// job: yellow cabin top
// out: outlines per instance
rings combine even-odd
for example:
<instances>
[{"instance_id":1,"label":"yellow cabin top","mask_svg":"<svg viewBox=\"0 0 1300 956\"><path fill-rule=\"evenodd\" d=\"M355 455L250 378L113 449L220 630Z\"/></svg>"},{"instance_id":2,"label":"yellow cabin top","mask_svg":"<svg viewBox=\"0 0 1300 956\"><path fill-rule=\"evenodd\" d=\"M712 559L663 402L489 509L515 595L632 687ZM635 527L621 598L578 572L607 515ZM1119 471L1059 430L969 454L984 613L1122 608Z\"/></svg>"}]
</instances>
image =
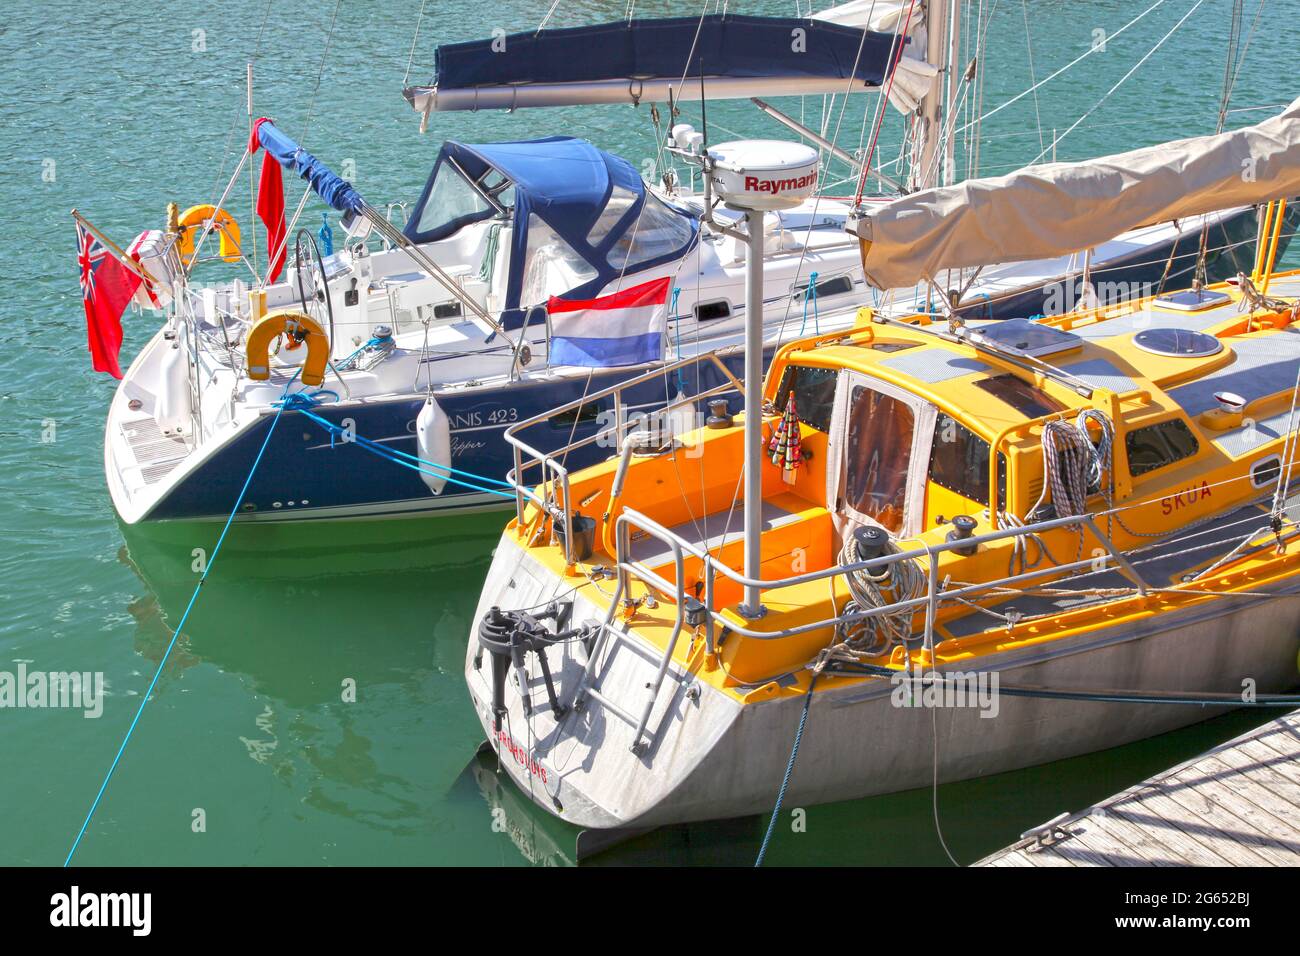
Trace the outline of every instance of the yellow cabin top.
<instances>
[{"instance_id":1,"label":"yellow cabin top","mask_svg":"<svg viewBox=\"0 0 1300 956\"><path fill-rule=\"evenodd\" d=\"M704 603L738 631L775 632L834 618L849 596L836 577L784 585L777 582L840 565L855 527L883 528L897 551L935 548L933 578L943 582L992 582L1035 569L1035 585L1076 579L1081 563L1098 560L1095 592L1113 591L1105 600L1055 604L1022 598L1013 614L1002 590L938 605L932 655L940 661L965 658L1020 642L1050 639L1127 614L1146 615L1217 588L1257 586L1270 575L1293 574L1293 557L1271 546L1283 533L1275 526L1253 546L1224 556L1250 529L1213 538L1214 523L1269 525L1264 501L1279 484L1300 368L1300 324L1290 310L1242 310L1240 290L1227 284L1211 288L1209 306L1186 309L1154 299L1034 322L1015 320L953 331L923 315L904 322L878 321L865 309L853 330L792 342L778 351L766 380L765 434L770 435L793 398L800 424L803 463L792 471L763 460L763 568L765 616L749 619L738 610L741 586L687 552L679 575L673 551L645 527L645 519L733 570L744 566L741 529L742 415L729 427L703 427L632 458L619 496L612 495L620 456L569 476L568 496L574 510L595 521L593 553L573 564L556 542L554 515L533 505L506 531L545 567L585 589L600 582L592 569L618 567L619 516L628 516L624 558L674 587L639 581L623 613L647 639L668 641L680 596ZM733 636L714 645L698 633L674 655L740 696L796 691L801 667L836 638L830 628L814 628L774 641ZM1085 435L1105 463L1086 488L1086 510L1095 521L960 549L951 542L1078 512L1056 501L1070 449L1044 437L1070 434ZM1161 546L1176 533L1203 526L1220 547ZM1140 554L1141 595L1117 570L1120 553ZM1300 274L1275 276L1269 294L1300 297ZM921 650L907 644L886 650L880 661L899 667ZM794 673L795 683L771 681L772 675Z\"/></svg>"}]
</instances>

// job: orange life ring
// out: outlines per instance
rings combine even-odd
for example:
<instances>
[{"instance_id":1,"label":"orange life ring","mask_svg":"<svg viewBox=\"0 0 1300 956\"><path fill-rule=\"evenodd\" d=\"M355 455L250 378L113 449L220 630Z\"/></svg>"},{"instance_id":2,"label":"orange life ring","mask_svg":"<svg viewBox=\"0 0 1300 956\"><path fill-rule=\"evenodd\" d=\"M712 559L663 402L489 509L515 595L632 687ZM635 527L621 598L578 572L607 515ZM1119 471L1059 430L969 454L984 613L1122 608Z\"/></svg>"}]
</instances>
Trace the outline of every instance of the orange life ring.
<instances>
[{"instance_id":1,"label":"orange life ring","mask_svg":"<svg viewBox=\"0 0 1300 956\"><path fill-rule=\"evenodd\" d=\"M270 378L270 344L278 335L287 334L307 345L307 355L302 365L301 380L305 385L316 386L322 384L330 353L328 336L317 322L303 313L285 309L270 312L257 321L247 335L246 348L248 375L251 380L264 381Z\"/></svg>"},{"instance_id":2,"label":"orange life ring","mask_svg":"<svg viewBox=\"0 0 1300 956\"><path fill-rule=\"evenodd\" d=\"M198 239L210 221L220 240L219 252L223 260L229 263L237 263L241 260L240 229L235 219L227 212L211 204L201 204L190 207L180 214L177 223L179 230L178 251L184 265L188 267L193 257Z\"/></svg>"}]
</instances>

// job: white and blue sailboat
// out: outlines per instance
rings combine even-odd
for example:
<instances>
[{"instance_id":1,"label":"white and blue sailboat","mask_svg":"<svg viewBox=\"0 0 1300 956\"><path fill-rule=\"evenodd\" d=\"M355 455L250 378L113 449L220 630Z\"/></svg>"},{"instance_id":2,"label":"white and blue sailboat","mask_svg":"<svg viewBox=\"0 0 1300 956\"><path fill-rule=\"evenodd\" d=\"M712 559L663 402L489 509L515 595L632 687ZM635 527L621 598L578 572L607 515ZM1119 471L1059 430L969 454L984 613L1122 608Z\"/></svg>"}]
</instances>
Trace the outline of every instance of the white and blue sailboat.
<instances>
[{"instance_id":1,"label":"white and blue sailboat","mask_svg":"<svg viewBox=\"0 0 1300 956\"><path fill-rule=\"evenodd\" d=\"M192 261L183 260L180 230L170 230L152 258L143 259L169 312L165 324L134 360L111 405L105 436L105 468L115 507L125 522L224 519L261 454L237 517L248 522L372 517L504 507L515 500L505 479L514 461L501 432L512 424L679 360L716 352L720 358L679 367L638 387L626 408L584 407L569 420L525 435L543 453L599 432L603 416L660 408L677 397L718 387L743 366L746 237L737 231L738 218L670 173L652 186L625 160L571 137L475 145L447 141L403 230L268 121L258 127L259 145L343 215L348 237L337 254L319 255L308 233L289 234L295 254L284 279L197 287L187 276L209 233L227 251L220 200L198 225ZM881 31L810 19L713 17L636 21L505 37L512 56L495 56L492 40L440 47L438 83L406 92L420 112L612 102L666 102L702 93L707 98L883 91L903 75L930 87L915 109L937 120L941 72L894 52L915 42L905 17ZM1255 234L1254 210L1239 209L1135 229L1083 255L989 267L945 276L969 319L992 319L1068 309L1072 294L1052 308L1047 297L1085 285L1140 289L1186 277L1198 264L1203 232L1230 255ZM857 245L843 230L855 202L817 195L798 207L765 216L763 242L768 349L800 333L810 320L821 332L850 327L866 293ZM595 301L662 278L672 286L656 355L634 365L577 364L556 350L547 303L554 299ZM680 123L668 134L673 150L696 153L708 147L691 128ZM943 138L937 128L918 152L934 177ZM894 290L896 311L910 311L932 288ZM613 451L589 444L568 463L578 468ZM290 392L284 422L260 453L272 420ZM935 3L922 23L950 31ZM805 30L805 48L791 52L791 30ZM867 196L866 207L891 198Z\"/></svg>"}]
</instances>

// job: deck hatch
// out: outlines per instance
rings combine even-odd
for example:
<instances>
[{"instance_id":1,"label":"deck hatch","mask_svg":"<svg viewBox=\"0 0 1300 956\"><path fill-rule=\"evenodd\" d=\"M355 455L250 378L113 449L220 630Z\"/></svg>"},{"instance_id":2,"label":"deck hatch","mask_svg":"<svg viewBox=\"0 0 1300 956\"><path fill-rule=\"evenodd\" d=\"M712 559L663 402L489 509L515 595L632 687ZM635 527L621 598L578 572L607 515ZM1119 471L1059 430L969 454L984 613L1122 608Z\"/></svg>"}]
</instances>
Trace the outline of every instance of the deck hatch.
<instances>
[{"instance_id":1,"label":"deck hatch","mask_svg":"<svg viewBox=\"0 0 1300 956\"><path fill-rule=\"evenodd\" d=\"M989 343L992 347L1030 356L1046 356L1081 348L1083 340L1072 332L1023 318L1013 318L987 324L975 329L968 329L965 334L974 342Z\"/></svg>"},{"instance_id":2,"label":"deck hatch","mask_svg":"<svg viewBox=\"0 0 1300 956\"><path fill-rule=\"evenodd\" d=\"M1217 354L1224 349L1223 343L1215 337L1199 331L1175 328L1142 329L1133 336L1134 345L1145 352L1162 356L1192 358L1210 357Z\"/></svg>"}]
</instances>

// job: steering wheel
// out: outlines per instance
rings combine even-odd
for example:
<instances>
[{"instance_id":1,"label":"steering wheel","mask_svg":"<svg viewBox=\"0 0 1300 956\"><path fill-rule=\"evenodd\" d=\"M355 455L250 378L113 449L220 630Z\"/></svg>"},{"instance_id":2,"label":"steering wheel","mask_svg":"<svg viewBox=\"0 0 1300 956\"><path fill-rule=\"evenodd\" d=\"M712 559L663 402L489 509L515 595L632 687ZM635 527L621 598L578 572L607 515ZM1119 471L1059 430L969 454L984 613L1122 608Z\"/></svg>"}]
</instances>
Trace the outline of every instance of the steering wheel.
<instances>
[{"instance_id":1,"label":"steering wheel","mask_svg":"<svg viewBox=\"0 0 1300 956\"><path fill-rule=\"evenodd\" d=\"M294 262L295 278L302 312L313 318L323 327L328 328L330 348L335 340L335 327L331 298L328 294L328 282L322 258L315 238L308 229L300 229L295 238Z\"/></svg>"}]
</instances>

